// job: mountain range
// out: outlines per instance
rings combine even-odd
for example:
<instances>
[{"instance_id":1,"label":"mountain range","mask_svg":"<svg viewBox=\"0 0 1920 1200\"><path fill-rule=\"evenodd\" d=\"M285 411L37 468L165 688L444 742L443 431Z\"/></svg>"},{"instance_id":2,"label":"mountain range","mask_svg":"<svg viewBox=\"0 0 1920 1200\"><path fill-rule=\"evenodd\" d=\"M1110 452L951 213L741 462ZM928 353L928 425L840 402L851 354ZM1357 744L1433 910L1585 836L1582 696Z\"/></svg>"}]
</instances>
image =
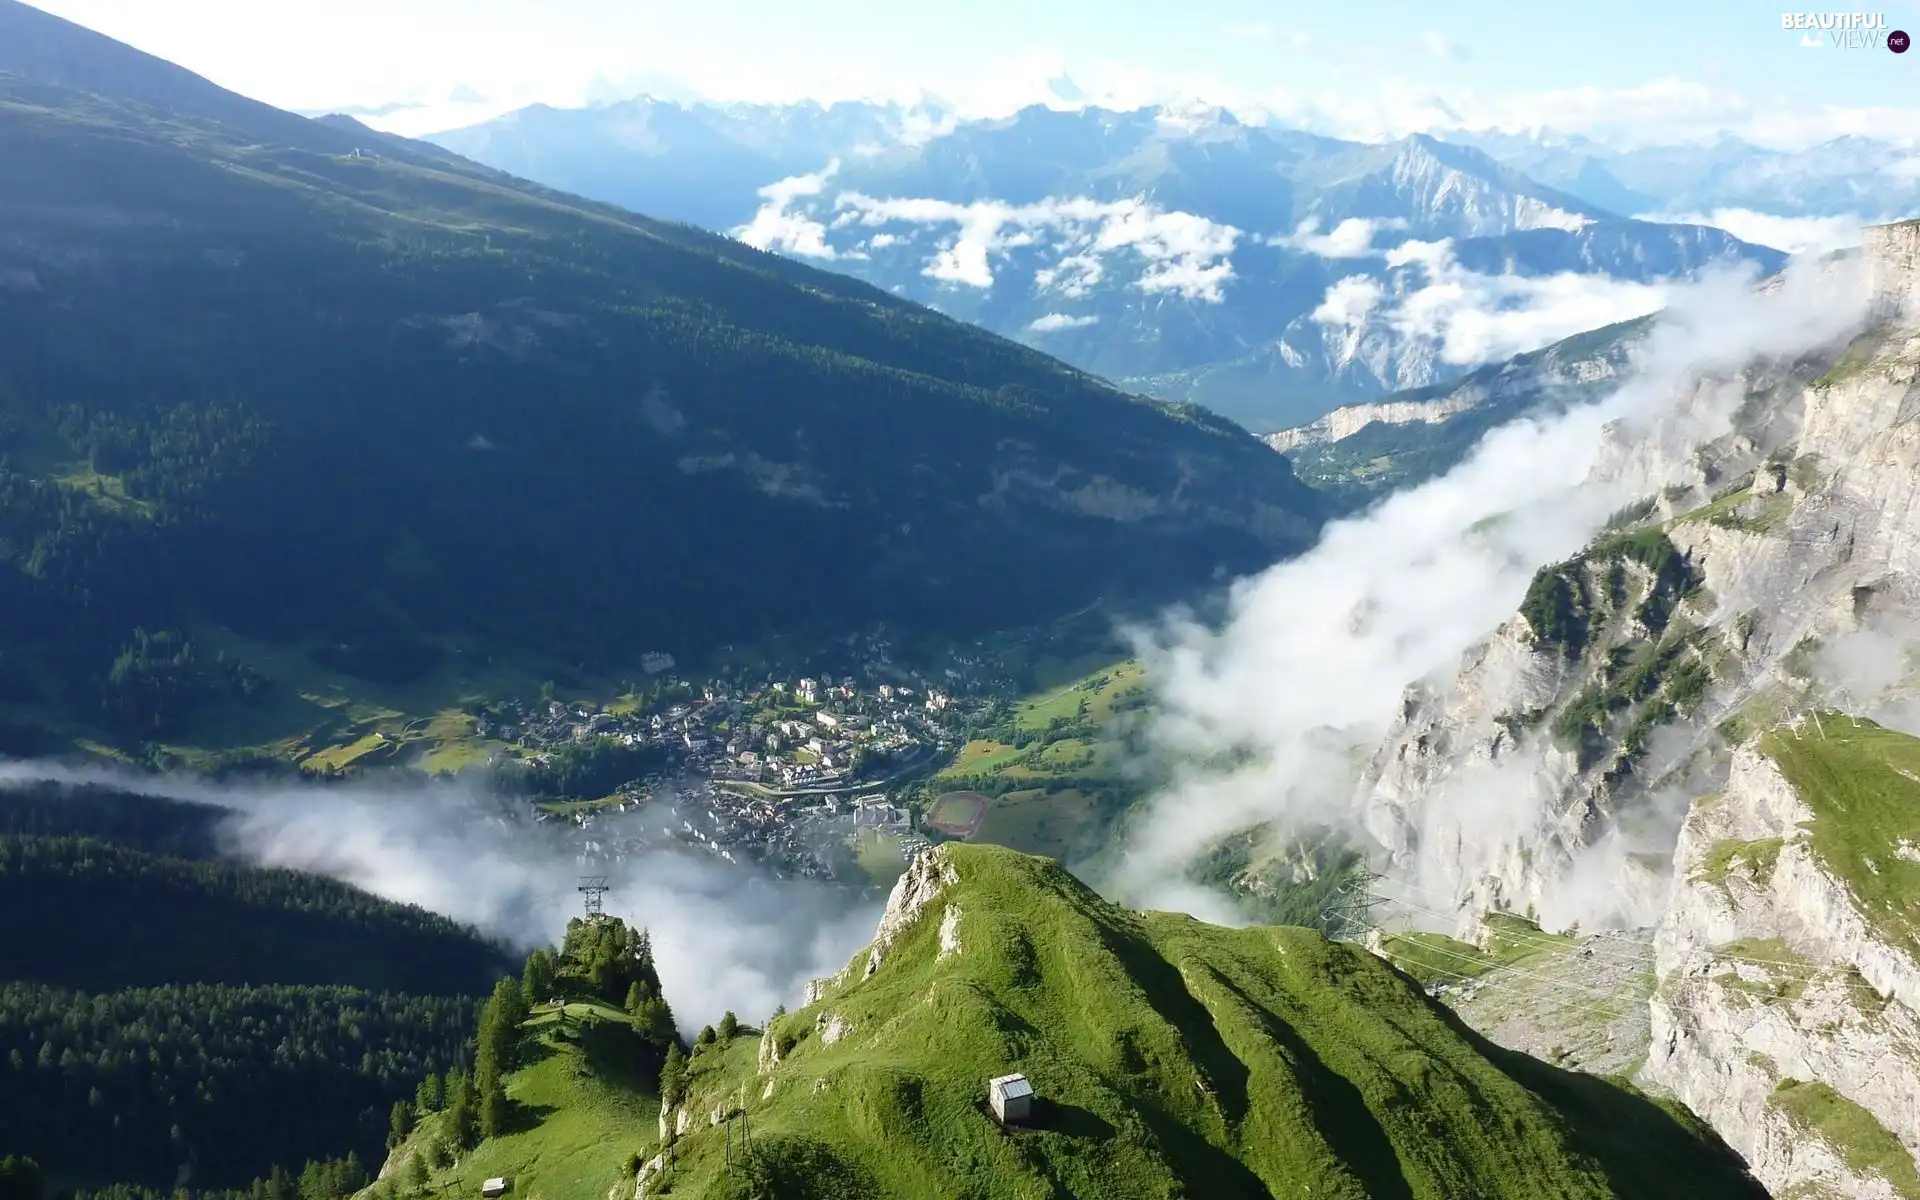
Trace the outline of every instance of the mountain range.
<instances>
[{"instance_id":1,"label":"mountain range","mask_svg":"<svg viewBox=\"0 0 1920 1200\"><path fill-rule=\"evenodd\" d=\"M1893 142L1850 134L1795 151L1761 147L1726 133L1703 145L1658 145L1616 149L1586 137L1543 130L1529 133L1453 132L1442 135L1451 142L1477 148L1536 179L1622 213L1709 214L1730 208L1783 217L1849 216L1868 222L1900 219L1915 214L1913 181L1920 176L1920 156Z\"/></svg>"},{"instance_id":2,"label":"mountain range","mask_svg":"<svg viewBox=\"0 0 1920 1200\"><path fill-rule=\"evenodd\" d=\"M1540 181L1474 147L1422 135L1373 146L1242 121L1223 109L1027 108L1005 119L960 121L934 110L872 105L723 106L639 99L583 109L532 108L430 140L492 166L619 204L693 222L849 274L1053 353L1134 390L1204 404L1261 433L1305 422L1338 405L1441 381L1569 334L1657 309L1664 283L1732 262L1773 270L1784 256L1707 226L1632 220L1649 206L1623 193L1601 200Z\"/></svg>"},{"instance_id":3,"label":"mountain range","mask_svg":"<svg viewBox=\"0 0 1920 1200\"><path fill-rule=\"evenodd\" d=\"M299 649L361 676L402 683L448 663L468 672L516 655L604 669L654 650L689 656L766 636L845 631L878 619L945 633L1055 616L1097 599L1207 582L1302 547L1317 529L1321 504L1277 455L1206 410L1126 394L1060 362L861 283L696 229L561 194L340 118L317 122L273 109L13 0L0 0L0 340L17 349L0 367L0 647L10 697L62 698L76 715L99 712L98 683L125 649L122 682L148 736L162 724L160 697L227 694L206 650L216 629Z\"/></svg>"}]
</instances>

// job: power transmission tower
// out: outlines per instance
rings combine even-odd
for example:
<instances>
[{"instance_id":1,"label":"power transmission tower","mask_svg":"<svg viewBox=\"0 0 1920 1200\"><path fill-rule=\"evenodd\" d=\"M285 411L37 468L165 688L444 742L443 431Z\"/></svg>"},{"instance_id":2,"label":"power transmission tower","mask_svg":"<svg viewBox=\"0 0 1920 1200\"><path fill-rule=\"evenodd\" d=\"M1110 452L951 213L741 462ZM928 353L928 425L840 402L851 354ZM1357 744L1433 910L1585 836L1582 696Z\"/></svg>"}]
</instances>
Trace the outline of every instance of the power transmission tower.
<instances>
[{"instance_id":1,"label":"power transmission tower","mask_svg":"<svg viewBox=\"0 0 1920 1200\"><path fill-rule=\"evenodd\" d=\"M1384 876L1372 871L1363 871L1351 877L1339 886L1322 907L1321 926L1329 938L1336 940L1360 940L1372 926L1371 909L1386 902L1386 898L1377 893L1375 886Z\"/></svg>"},{"instance_id":2,"label":"power transmission tower","mask_svg":"<svg viewBox=\"0 0 1920 1200\"><path fill-rule=\"evenodd\" d=\"M603 919L603 897L610 889L607 876L587 876L581 878L577 891L583 894L586 918L589 923L594 923Z\"/></svg>"}]
</instances>

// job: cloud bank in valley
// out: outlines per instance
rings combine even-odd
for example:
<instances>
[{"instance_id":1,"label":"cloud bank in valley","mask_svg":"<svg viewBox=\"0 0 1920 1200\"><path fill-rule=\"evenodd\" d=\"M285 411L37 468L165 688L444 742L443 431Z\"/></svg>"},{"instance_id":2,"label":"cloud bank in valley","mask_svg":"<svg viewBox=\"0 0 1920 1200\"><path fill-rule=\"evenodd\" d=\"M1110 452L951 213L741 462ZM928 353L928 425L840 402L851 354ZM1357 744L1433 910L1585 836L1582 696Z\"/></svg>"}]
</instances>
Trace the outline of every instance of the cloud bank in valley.
<instances>
[{"instance_id":1,"label":"cloud bank in valley","mask_svg":"<svg viewBox=\"0 0 1920 1200\"><path fill-rule=\"evenodd\" d=\"M1456 366L1477 365L1534 350L1574 334L1654 312L1665 305L1675 285L1637 283L1601 275L1564 272L1538 276L1478 273L1458 263L1450 238L1436 241L1407 240L1382 255L1390 273L1386 281L1364 274L1348 275L1332 284L1310 317L1334 338L1363 338L1371 331L1389 332L1430 348L1439 361Z\"/></svg>"},{"instance_id":2,"label":"cloud bank in valley","mask_svg":"<svg viewBox=\"0 0 1920 1200\"><path fill-rule=\"evenodd\" d=\"M757 193L765 203L757 210L751 222L733 233L739 240L758 249L778 251L829 262L839 257L838 251L826 241L826 228L795 209L796 201L823 193L827 182L840 168L836 159L818 172L789 177L761 187Z\"/></svg>"},{"instance_id":3,"label":"cloud bank in valley","mask_svg":"<svg viewBox=\"0 0 1920 1200\"><path fill-rule=\"evenodd\" d=\"M1657 490L1697 444L1725 430L1742 390L1710 378L1736 370L1756 355L1790 355L1841 337L1857 320L1859 288L1848 272L1800 264L1777 293L1758 292L1749 273L1731 271L1665 292L1666 310L1638 352L1637 371L1607 397L1552 418L1522 419L1492 431L1466 461L1443 477L1389 499L1367 514L1331 525L1313 551L1233 586L1225 619L1212 625L1182 614L1134 634L1160 703L1149 741L1173 766L1173 784L1151 802L1111 883L1130 899L1222 917L1225 906L1184 882L1187 864L1222 835L1251 826L1294 820L1359 828L1358 767L1389 731L1410 685L1445 686L1467 650L1511 617L1538 567L1574 554L1622 504ZM1484 807L1467 818L1489 843L1526 835L1528 797L1518 789L1485 788L1442 799ZM1443 276L1447 260L1443 246L1426 250Z\"/></svg>"},{"instance_id":4,"label":"cloud bank in valley","mask_svg":"<svg viewBox=\"0 0 1920 1200\"><path fill-rule=\"evenodd\" d=\"M1029 330L1036 333L1043 333L1076 328L1082 328L1098 324L1098 316L1084 315L1077 316L1056 312L1050 312L1029 323Z\"/></svg>"},{"instance_id":5,"label":"cloud bank in valley","mask_svg":"<svg viewBox=\"0 0 1920 1200\"><path fill-rule=\"evenodd\" d=\"M0 790L45 783L98 786L232 810L220 832L232 855L247 862L325 874L391 900L415 904L470 924L521 949L558 941L568 919L580 912L577 878L588 870L575 843L528 819L523 808L468 784L408 777L341 785L290 783L220 784L183 776L158 776L30 762L0 761ZM611 878L605 910L650 929L663 985L683 1025L711 1022L728 1010L756 1020L781 1004L796 1005L807 980L836 971L870 939L882 905L822 884L777 880L756 870L689 853L659 850L592 869Z\"/></svg>"},{"instance_id":6,"label":"cloud bank in valley","mask_svg":"<svg viewBox=\"0 0 1920 1200\"><path fill-rule=\"evenodd\" d=\"M1330 230L1321 233L1319 218L1309 217L1298 224L1292 234L1269 238L1269 243L1329 259L1348 259L1379 256L1373 243L1382 231L1405 229L1406 221L1397 218L1381 219L1354 217L1343 219Z\"/></svg>"},{"instance_id":7,"label":"cloud bank in valley","mask_svg":"<svg viewBox=\"0 0 1920 1200\"><path fill-rule=\"evenodd\" d=\"M1319 218L1306 218L1287 234L1259 236L1192 213L1165 209L1141 197L1103 202L1080 196L1018 205L990 200L959 202L929 198L880 198L849 190L825 199L837 162L820 171L783 180L759 189L764 205L733 235L754 247L827 262L868 261L881 251L919 253L922 277L956 287L986 292L1001 282L1015 251L1025 251L1034 294L1055 301L1080 301L1127 270L1126 286L1145 295L1169 295L1196 303L1223 304L1236 274L1235 255L1244 245L1267 245L1336 262L1374 260L1376 272L1348 274L1331 284L1309 316L1343 361L1376 332L1408 340L1411 354L1453 366L1471 366L1534 350L1566 336L1654 311L1664 305L1670 286L1615 279L1603 274L1564 272L1538 276L1481 273L1458 263L1451 240L1403 240L1389 247L1376 246L1383 235L1407 227L1401 219L1348 218L1323 231ZM1525 197L1513 217L1518 228L1577 228L1587 220ZM1058 309L1032 320L1029 331L1042 334L1094 321Z\"/></svg>"},{"instance_id":8,"label":"cloud bank in valley","mask_svg":"<svg viewBox=\"0 0 1920 1200\"><path fill-rule=\"evenodd\" d=\"M1243 232L1188 212L1170 211L1139 197L1104 202L1080 196L1019 205L989 200L962 203L930 198L879 198L848 190L837 195L826 213L807 201L822 195L835 168L790 178L760 189L763 205L733 236L754 247L824 260L866 256L904 240L898 230L933 229L943 231L921 274L941 282L982 290L994 287L997 270L1011 250L1038 245L1053 257L1053 266L1040 268L1034 284L1070 299L1082 296L1104 277L1107 258L1125 252L1143 267L1131 285L1144 293L1170 293L1189 300L1219 303L1232 272L1231 255ZM836 230L868 235L863 250L842 250L831 243Z\"/></svg>"}]
</instances>

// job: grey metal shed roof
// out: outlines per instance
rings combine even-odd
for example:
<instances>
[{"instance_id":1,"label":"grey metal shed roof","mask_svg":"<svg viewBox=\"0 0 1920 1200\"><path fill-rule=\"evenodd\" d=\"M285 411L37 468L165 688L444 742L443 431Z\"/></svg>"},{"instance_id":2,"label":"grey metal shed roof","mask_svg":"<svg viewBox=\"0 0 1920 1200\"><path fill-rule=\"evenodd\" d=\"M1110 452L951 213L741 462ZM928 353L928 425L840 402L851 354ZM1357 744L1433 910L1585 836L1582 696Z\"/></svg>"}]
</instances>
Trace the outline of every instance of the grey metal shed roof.
<instances>
[{"instance_id":1,"label":"grey metal shed roof","mask_svg":"<svg viewBox=\"0 0 1920 1200\"><path fill-rule=\"evenodd\" d=\"M1031 1097L1034 1093L1030 1082L1022 1074L1010 1074L990 1079L990 1087L1005 1098Z\"/></svg>"}]
</instances>

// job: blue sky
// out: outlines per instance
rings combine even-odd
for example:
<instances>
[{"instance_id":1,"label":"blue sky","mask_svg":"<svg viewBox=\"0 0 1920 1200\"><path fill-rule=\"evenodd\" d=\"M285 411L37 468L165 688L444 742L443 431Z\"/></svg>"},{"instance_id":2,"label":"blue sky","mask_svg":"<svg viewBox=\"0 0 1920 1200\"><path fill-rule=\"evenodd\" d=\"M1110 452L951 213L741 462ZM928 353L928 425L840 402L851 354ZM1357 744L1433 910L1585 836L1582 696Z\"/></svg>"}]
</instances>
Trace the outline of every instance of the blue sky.
<instances>
[{"instance_id":1,"label":"blue sky","mask_svg":"<svg viewBox=\"0 0 1920 1200\"><path fill-rule=\"evenodd\" d=\"M32 0L39 6L197 70L231 88L286 107L319 108L426 99L433 107L395 115L391 123L413 133L533 100L564 104L644 90L750 100L940 97L971 111L1007 110L1040 97L1046 79L1064 72L1096 100L1135 104L1189 98L1291 118L1351 136L1387 136L1437 124L1514 127L1540 123L1631 139L1705 136L1720 128L1778 144L1803 144L1847 131L1902 138L1920 135L1920 54L1800 46L1800 34L1781 29L1780 8L1728 0L1673 0L1539 5L1470 0L1352 4L1139 0L898 0L884 4L861 0L675 0ZM1920 0L1905 0L1883 10L1889 27L1920 29ZM455 84L474 89L485 104L446 105Z\"/></svg>"}]
</instances>

